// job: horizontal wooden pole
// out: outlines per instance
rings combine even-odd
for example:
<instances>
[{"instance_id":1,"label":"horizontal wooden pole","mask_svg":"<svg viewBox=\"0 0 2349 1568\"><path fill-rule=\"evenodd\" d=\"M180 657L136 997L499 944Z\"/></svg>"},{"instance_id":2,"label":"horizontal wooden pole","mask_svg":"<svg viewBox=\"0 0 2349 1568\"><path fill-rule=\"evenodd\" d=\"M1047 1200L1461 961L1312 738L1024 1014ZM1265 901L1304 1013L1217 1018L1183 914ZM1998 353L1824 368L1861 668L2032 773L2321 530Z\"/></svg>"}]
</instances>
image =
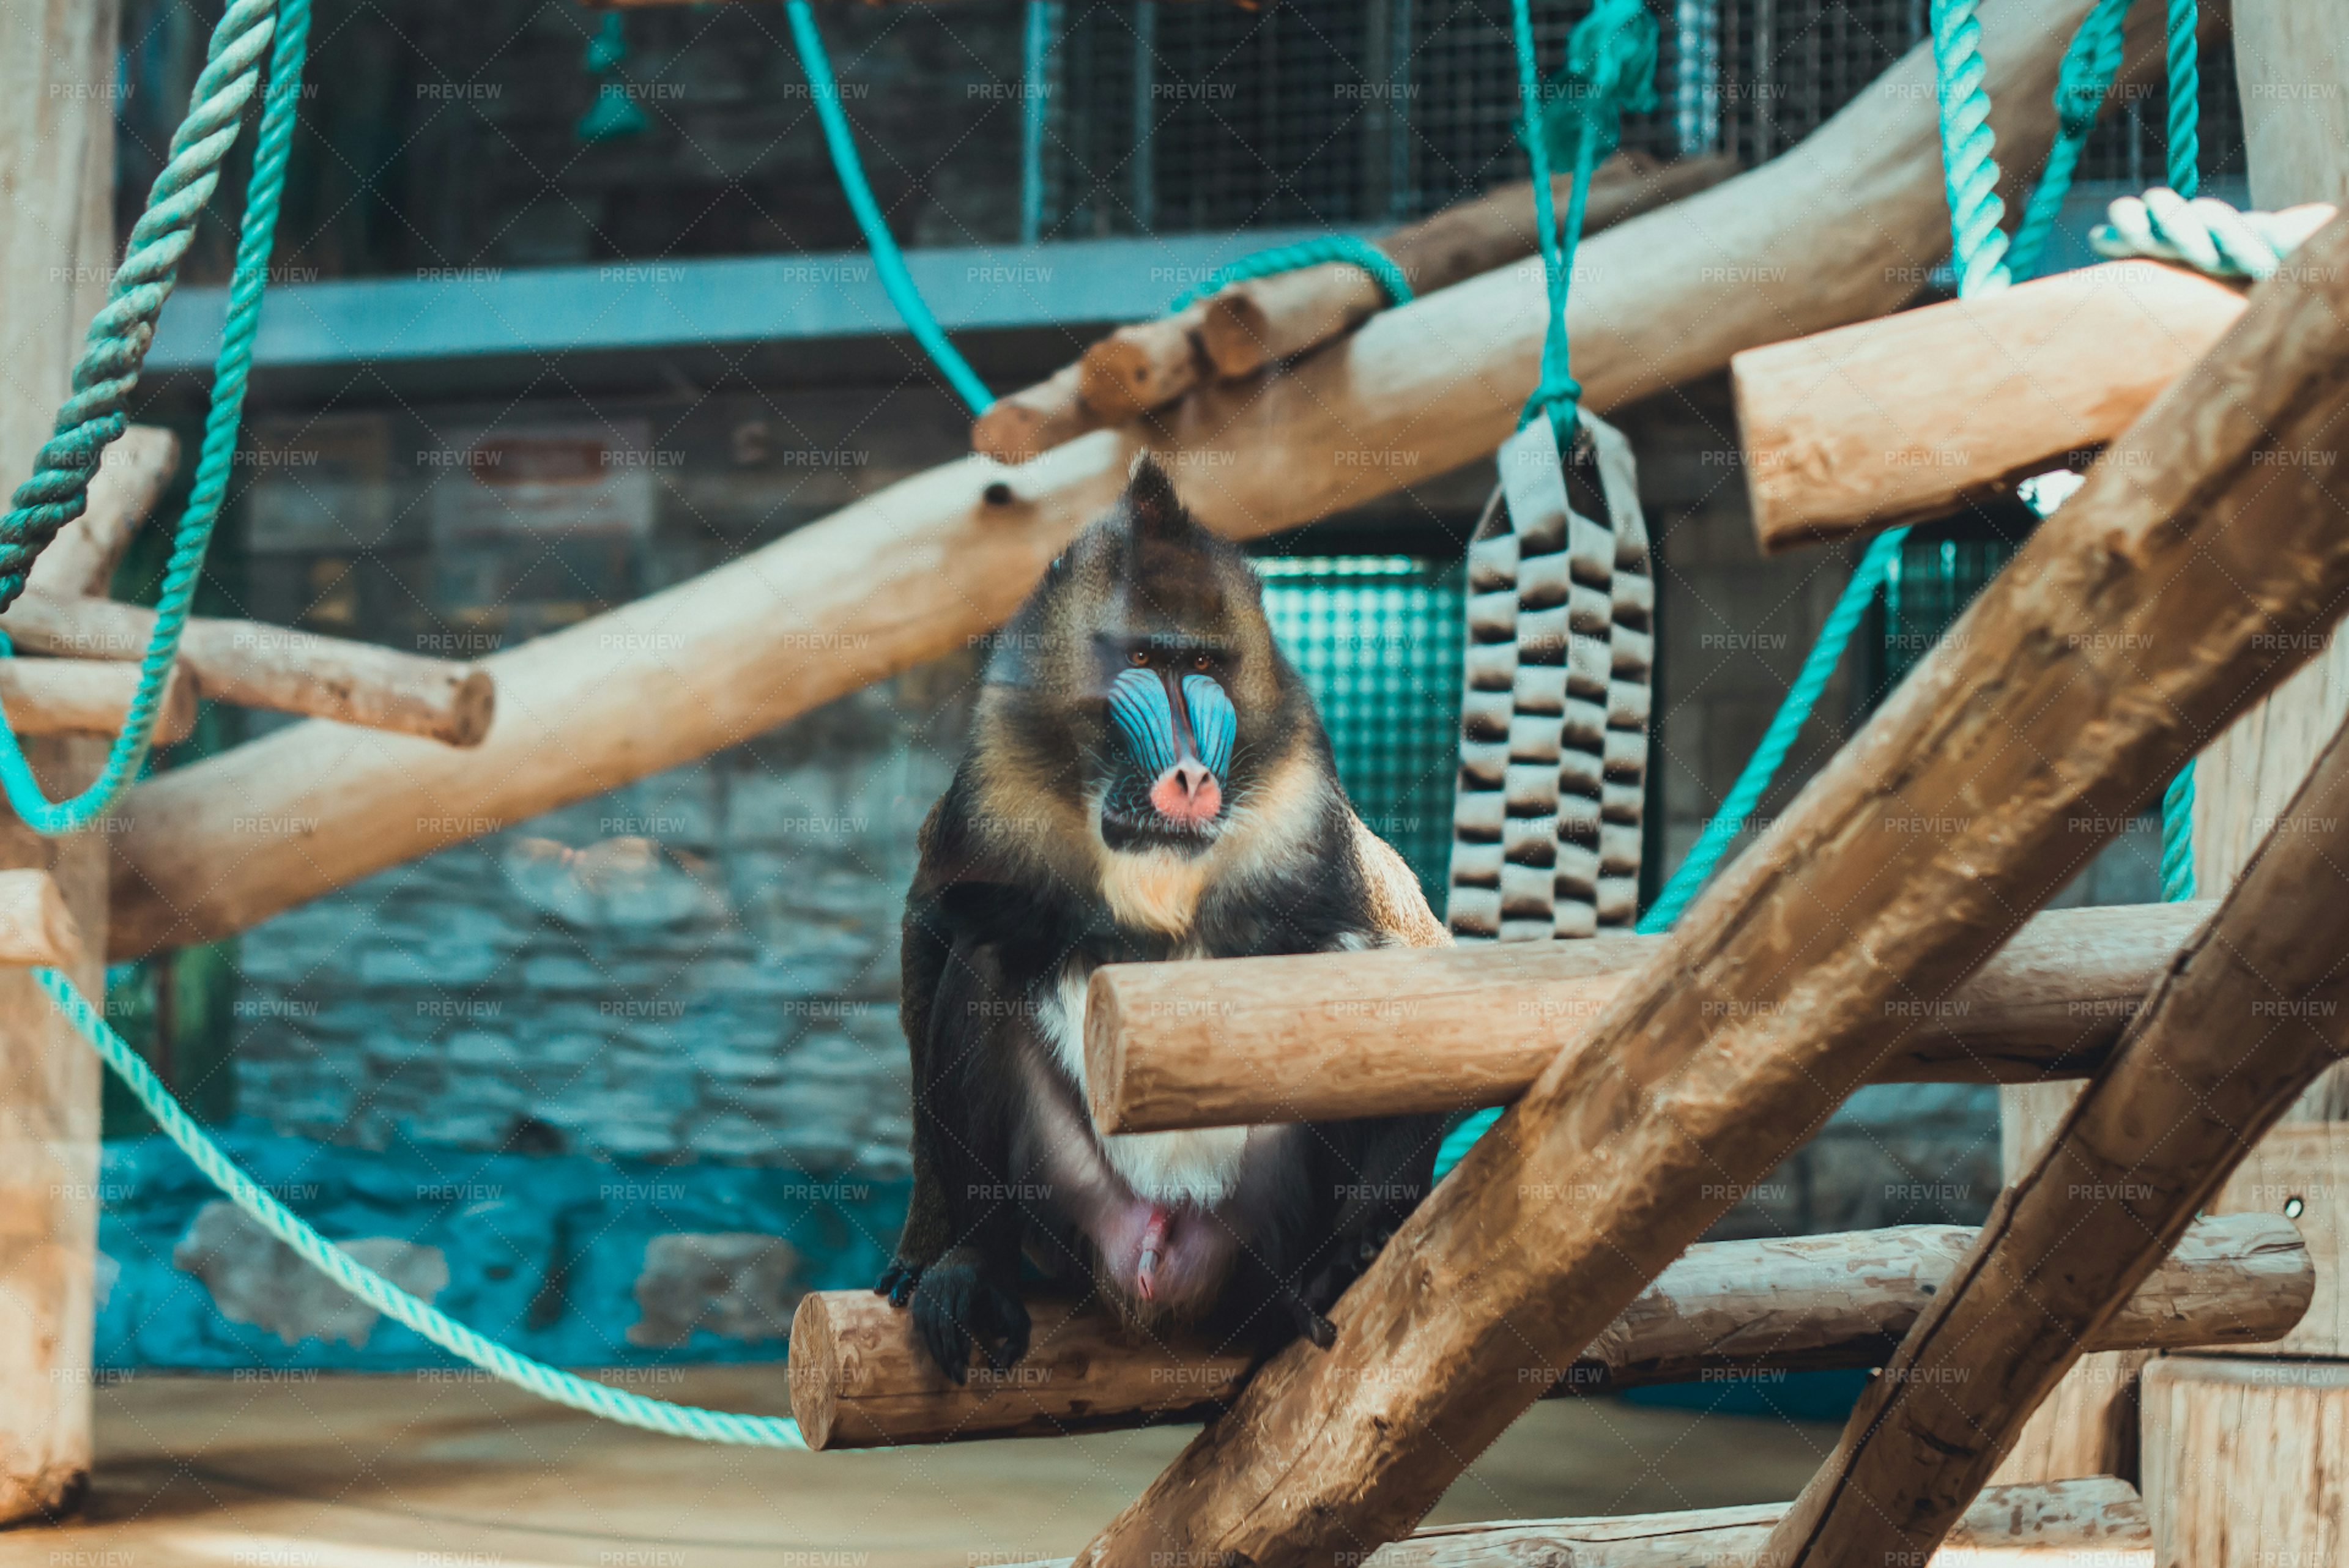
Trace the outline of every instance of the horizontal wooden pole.
<instances>
[{"instance_id":1,"label":"horizontal wooden pole","mask_svg":"<svg viewBox=\"0 0 2349 1568\"><path fill-rule=\"evenodd\" d=\"M481 667L260 623L191 617L183 633L178 658L204 698L428 738L456 747L475 747L488 734L495 702L493 678ZM152 610L102 598L69 599L27 592L0 617L0 627L23 647L89 660L137 660L150 642L156 617Z\"/></svg>"},{"instance_id":2,"label":"horizontal wooden pole","mask_svg":"<svg viewBox=\"0 0 2349 1568\"><path fill-rule=\"evenodd\" d=\"M1093 432L1012 471L976 456L899 482L709 573L481 661L498 681L499 715L481 748L460 753L413 738L304 724L145 782L124 798L117 837L109 945L121 956L216 937L386 868L744 741L844 694L968 645L1009 615L1077 530L1111 504L1144 441L1158 446L1186 501L1206 524L1233 538L1255 537L1343 510L1489 454L1508 436L1537 374L1547 302L1537 272L1512 266L1389 310L1274 377L1206 387L1141 427ZM1883 314L1914 293L1913 269L1948 246L1930 60L1916 50L1790 155L1596 236L1580 250L1570 307L1575 373L1599 412L1722 368L1738 349ZM2002 0L1987 7L1989 88L2001 103L2000 150L2010 169L2033 168L2052 140L2058 46L2085 15L2089 0ZM2124 81L2159 71L2158 34L2132 15Z\"/></svg>"},{"instance_id":3,"label":"horizontal wooden pole","mask_svg":"<svg viewBox=\"0 0 2349 1568\"><path fill-rule=\"evenodd\" d=\"M1585 940L1107 966L1094 972L1086 1009L1086 1087L1098 1126L1120 1133L1471 1109L1514 1101L1562 1051L1576 1047L1636 969L1663 950L1667 936L1609 936ZM2213 905L2192 903L2054 911L2032 918L1989 964L1948 995L1904 998L1897 1005L1911 1026L1880 1061L1876 1081L2031 1082L2085 1075L2099 1064L2144 995Z\"/></svg>"},{"instance_id":4,"label":"horizontal wooden pole","mask_svg":"<svg viewBox=\"0 0 2349 1568\"><path fill-rule=\"evenodd\" d=\"M1030 1357L1006 1374L974 1370L967 1386L948 1382L917 1342L909 1314L870 1291L817 1292L803 1297L792 1326L790 1365L794 1413L814 1449L860 1448L1077 1432L1203 1417L1226 1401L1250 1372L1249 1356L1179 1331L1133 1329L1097 1307L1076 1311L1065 1301L1036 1301ZM1699 1244L1664 1272L1602 1336L1569 1363L1529 1371L1546 1394L1593 1393L1754 1373L1880 1365L1951 1277L1974 1238L1967 1227L1916 1226L1843 1234ZM2314 1267L2296 1230L2276 1215L2238 1215L2200 1222L2101 1333L2096 1348L2174 1348L2264 1342L2290 1332L2314 1293Z\"/></svg>"},{"instance_id":5,"label":"horizontal wooden pole","mask_svg":"<svg viewBox=\"0 0 2349 1568\"><path fill-rule=\"evenodd\" d=\"M1772 1529L1792 1504L1764 1503L1697 1510L1575 1518L1490 1521L1421 1528L1405 1539L1381 1547L1361 1561L1364 1568L1767 1568L1761 1552ZM2148 1512L2135 1486L2115 1476L2093 1477L1987 1489L1939 1553L1909 1568L1987 1568L1990 1564L2027 1563L2032 1568L2157 1568ZM1029 1563L1023 1568L1070 1568L1070 1559Z\"/></svg>"},{"instance_id":6,"label":"horizontal wooden pole","mask_svg":"<svg viewBox=\"0 0 2349 1568\"><path fill-rule=\"evenodd\" d=\"M1945 303L1741 353L1730 362L1754 528L1764 553L1928 520L2013 489L2014 482L2102 449L2215 342L2245 309L2242 290L2179 267L2135 260L2085 268L1972 299Z\"/></svg>"},{"instance_id":7,"label":"horizontal wooden pole","mask_svg":"<svg viewBox=\"0 0 2349 1568\"><path fill-rule=\"evenodd\" d=\"M22 868L0 870L0 965L70 968L80 962L83 948L78 928L54 878L47 871Z\"/></svg>"},{"instance_id":8,"label":"horizontal wooden pole","mask_svg":"<svg viewBox=\"0 0 2349 1568\"><path fill-rule=\"evenodd\" d=\"M113 735L119 732L139 683L139 666L119 661L66 658L0 659L0 699L11 726L18 735ZM184 665L175 665L166 681L154 730L154 744L165 747L185 738L193 729L198 699Z\"/></svg>"}]
</instances>

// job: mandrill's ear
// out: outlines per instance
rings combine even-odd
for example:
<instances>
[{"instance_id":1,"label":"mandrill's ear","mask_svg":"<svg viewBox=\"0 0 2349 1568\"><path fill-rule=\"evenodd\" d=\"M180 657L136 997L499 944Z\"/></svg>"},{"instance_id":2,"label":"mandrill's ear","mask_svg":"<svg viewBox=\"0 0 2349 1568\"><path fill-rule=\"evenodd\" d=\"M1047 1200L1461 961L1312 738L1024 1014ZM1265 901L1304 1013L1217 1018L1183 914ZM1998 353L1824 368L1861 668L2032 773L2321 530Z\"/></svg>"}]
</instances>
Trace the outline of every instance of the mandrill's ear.
<instances>
[{"instance_id":1,"label":"mandrill's ear","mask_svg":"<svg viewBox=\"0 0 2349 1568\"><path fill-rule=\"evenodd\" d=\"M1187 532L1193 525L1166 472L1146 449L1135 458L1124 499L1137 537L1174 538Z\"/></svg>"}]
</instances>

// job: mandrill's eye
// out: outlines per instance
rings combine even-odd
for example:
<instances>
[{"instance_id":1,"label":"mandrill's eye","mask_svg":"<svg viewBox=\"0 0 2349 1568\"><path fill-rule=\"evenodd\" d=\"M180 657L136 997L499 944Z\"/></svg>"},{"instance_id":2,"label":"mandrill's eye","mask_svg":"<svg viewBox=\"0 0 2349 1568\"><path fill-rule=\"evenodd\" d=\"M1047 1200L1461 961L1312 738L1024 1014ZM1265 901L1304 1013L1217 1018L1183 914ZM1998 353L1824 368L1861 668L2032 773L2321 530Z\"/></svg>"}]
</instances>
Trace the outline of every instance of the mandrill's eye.
<instances>
[{"instance_id":1,"label":"mandrill's eye","mask_svg":"<svg viewBox=\"0 0 2349 1568\"><path fill-rule=\"evenodd\" d=\"M1209 655L1203 653L1195 655L1193 662L1195 669L1203 672L1208 671L1212 668L1213 661Z\"/></svg>"},{"instance_id":2,"label":"mandrill's eye","mask_svg":"<svg viewBox=\"0 0 2349 1568\"><path fill-rule=\"evenodd\" d=\"M1143 650L1135 650L1130 654L1130 663L1133 665L1139 667L1147 665L1149 662L1149 655Z\"/></svg>"}]
</instances>

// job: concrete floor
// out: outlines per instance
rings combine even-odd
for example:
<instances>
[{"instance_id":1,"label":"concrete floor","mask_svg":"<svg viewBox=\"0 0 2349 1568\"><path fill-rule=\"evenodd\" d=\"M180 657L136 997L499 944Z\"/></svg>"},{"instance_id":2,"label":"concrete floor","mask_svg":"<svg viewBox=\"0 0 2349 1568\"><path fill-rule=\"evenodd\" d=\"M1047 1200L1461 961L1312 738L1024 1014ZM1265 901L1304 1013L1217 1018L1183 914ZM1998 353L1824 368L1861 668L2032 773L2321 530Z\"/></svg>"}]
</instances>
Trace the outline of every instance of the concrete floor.
<instances>
[{"instance_id":1,"label":"concrete floor","mask_svg":"<svg viewBox=\"0 0 2349 1568\"><path fill-rule=\"evenodd\" d=\"M755 1452L656 1438L580 1417L464 1372L386 1377L274 1375L264 1378L139 1377L97 1392L98 1467L87 1511L73 1524L0 1533L0 1568L977 1568L1069 1554L1163 1468L1190 1435L1182 1429L836 1455ZM1591 1402L1553 1401L1538 1406L1452 1487L1433 1522L1643 1511L1792 1498L1835 1439L1835 1427ZM747 1410L784 1409L780 1366L636 1373L629 1387L663 1398Z\"/></svg>"}]
</instances>

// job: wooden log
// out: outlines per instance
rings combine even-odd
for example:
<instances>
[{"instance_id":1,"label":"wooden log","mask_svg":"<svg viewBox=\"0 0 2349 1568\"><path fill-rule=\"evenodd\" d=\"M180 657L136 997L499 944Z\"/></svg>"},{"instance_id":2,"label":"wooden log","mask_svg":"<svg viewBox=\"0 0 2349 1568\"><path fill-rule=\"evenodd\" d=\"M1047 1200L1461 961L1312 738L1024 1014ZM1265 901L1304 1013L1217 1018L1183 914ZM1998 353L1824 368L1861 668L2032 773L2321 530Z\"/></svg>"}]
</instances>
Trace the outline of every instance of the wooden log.
<instances>
[{"instance_id":1,"label":"wooden log","mask_svg":"<svg viewBox=\"0 0 2349 1568\"><path fill-rule=\"evenodd\" d=\"M2157 1359L2147 1367L2143 1379L2145 1486L2157 1562L2200 1568L2319 1568L2337 1563L2344 1534L2340 1500L2349 1482L2349 1366L2337 1361L2263 1362L2197 1357Z\"/></svg>"},{"instance_id":2,"label":"wooden log","mask_svg":"<svg viewBox=\"0 0 2349 1568\"><path fill-rule=\"evenodd\" d=\"M1116 422L1087 404L1081 396L1081 361L1071 363L1043 382L1001 397L974 421L970 437L974 453L1007 464L1022 464L1050 449Z\"/></svg>"},{"instance_id":3,"label":"wooden log","mask_svg":"<svg viewBox=\"0 0 2349 1568\"><path fill-rule=\"evenodd\" d=\"M1286 273L1233 284L1207 299L1197 338L1214 374L1222 379L1249 376L1268 365L1293 359L1349 331L1389 305L1383 289L1361 268L1340 263L1323 263ZM1537 234L1530 181L1517 181L1454 205L1374 242L1402 271L1417 294L1431 292L1536 255ZM1594 235L1630 218L1709 188L1738 172L1734 159L1709 154L1661 165L1639 153L1622 151L1593 172L1585 217L1585 235ZM1570 173L1553 177L1554 207L1562 223L1574 181Z\"/></svg>"},{"instance_id":4,"label":"wooden log","mask_svg":"<svg viewBox=\"0 0 2349 1568\"><path fill-rule=\"evenodd\" d=\"M2316 1271L2315 1295L2309 1310L2287 1336L2259 1347L2261 1355L2339 1357L2341 1346L2349 1343L2349 1121L2287 1119L2258 1142L2239 1164L2205 1212L2215 1214L2263 1213L2288 1217L2307 1243Z\"/></svg>"},{"instance_id":5,"label":"wooden log","mask_svg":"<svg viewBox=\"0 0 2349 1568\"><path fill-rule=\"evenodd\" d=\"M170 485L179 462L178 436L164 428L133 425L108 449L91 480L85 513L66 526L36 560L27 578L27 591L69 597L105 594L128 543Z\"/></svg>"},{"instance_id":6,"label":"wooden log","mask_svg":"<svg viewBox=\"0 0 2349 1568\"><path fill-rule=\"evenodd\" d=\"M1019 461L1049 445L1166 404L1208 380L1247 376L1277 360L1295 357L1347 332L1389 304L1382 288L1358 266L1325 263L1268 278L1243 281L1168 316L1122 326L1084 352L1072 385L1059 377L1018 395L999 416L994 408L973 425L973 449ZM1371 242L1401 265L1418 294L1436 290L1535 253L1536 241L1530 183L1518 181ZM1661 168L1641 154L1619 154L1594 174L1585 232L1595 233L1636 214L1719 182L1736 170L1733 160L1707 156ZM1571 174L1552 181L1560 212L1572 191Z\"/></svg>"},{"instance_id":7,"label":"wooden log","mask_svg":"<svg viewBox=\"0 0 2349 1568\"><path fill-rule=\"evenodd\" d=\"M1683 916L1670 947L1617 995L1583 1051L1563 1054L1415 1212L1331 1313L1335 1345L1284 1350L1079 1561L1136 1565L1153 1553L1237 1553L1266 1568L1325 1562L1403 1534L1524 1405L1526 1368L1568 1364L1669 1262L1863 1081L1904 1024L1888 1012L1903 996L1946 995L2107 841L2206 732L2240 712L2306 655L2288 642L2349 609L2349 523L2326 490L2329 459L2349 447L2349 218L2314 237L2292 277L2262 284L2235 331L2141 418L1794 805Z\"/></svg>"},{"instance_id":8,"label":"wooden log","mask_svg":"<svg viewBox=\"0 0 2349 1568\"><path fill-rule=\"evenodd\" d=\"M975 457L901 482L711 573L483 661L499 684L500 717L481 748L461 754L392 735L358 742L342 727L297 726L145 783L127 796L118 827L114 952L124 956L224 934L364 875L730 746L895 672L960 648L1009 614L1076 530L1112 502L1144 436L1130 426L1058 447L1015 474ZM1786 158L1598 235L1582 249L1572 304L1576 373L1599 412L1722 367L1737 349L1880 314L1906 300L1915 263L1948 242L1930 59L1917 50ZM1208 526L1250 538L1330 513L1489 453L1509 435L1537 372L1545 304L1539 278L1506 268L1388 312L1270 381L1206 387L1161 414L1160 442L1187 501ZM2001 103L2000 147L2011 168L2033 168L2051 140L2058 55L2090 0L1984 0L1988 87ZM2121 79L2148 80L2162 69L2161 17L2132 7ZM1363 460L1402 449L1417 463Z\"/></svg>"},{"instance_id":9,"label":"wooden log","mask_svg":"<svg viewBox=\"0 0 2349 1568\"><path fill-rule=\"evenodd\" d=\"M1198 334L1206 315L1205 302L1195 302L1171 315L1124 325L1088 348L1078 361L1080 397L1084 403L1113 423L1171 402L1211 377Z\"/></svg>"},{"instance_id":10,"label":"wooden log","mask_svg":"<svg viewBox=\"0 0 2349 1568\"><path fill-rule=\"evenodd\" d=\"M2344 727L2208 924L2194 935L2029 1171L2002 1191L1954 1284L1940 1294L1854 1410L1840 1442L1772 1539L1773 1560L1792 1568L1919 1559L1932 1550L1992 1472L2041 1398L2055 1387L2116 1307L2148 1276L2261 1135L2283 1116L2310 1081L2349 1050L2349 929L2337 916L2349 890L2349 727ZM2336 521L2349 522L2349 507L2335 503Z\"/></svg>"},{"instance_id":11,"label":"wooden log","mask_svg":"<svg viewBox=\"0 0 2349 1568\"><path fill-rule=\"evenodd\" d=\"M1980 298L1954 301L1744 352L1730 362L1754 531L1764 554L1930 519L2012 490L2015 481L2099 450L2217 341L2245 308L2240 290L2187 270L2149 262L2122 262L2055 275Z\"/></svg>"},{"instance_id":12,"label":"wooden log","mask_svg":"<svg viewBox=\"0 0 2349 1568\"><path fill-rule=\"evenodd\" d=\"M41 658L0 660L0 700L16 732L23 736L115 736L121 728L139 681L137 665L109 660ZM154 745L169 747L192 732L197 712L196 691L183 666L175 665L165 684L154 731Z\"/></svg>"},{"instance_id":13,"label":"wooden log","mask_svg":"<svg viewBox=\"0 0 2349 1568\"><path fill-rule=\"evenodd\" d=\"M1362 1560L1362 1568L1754 1568L1764 1562L1758 1552L1788 1504L1766 1503L1701 1510L1586 1518L1484 1522L1421 1528L1408 1539L1384 1545ZM1941 1553L1915 1568L1982 1568L1987 1563L2027 1563L2034 1568L2155 1568L2154 1534L2137 1489L2113 1477L2096 1477L2042 1485L1992 1489L1967 1513ZM1068 1568L1068 1559L1030 1568Z\"/></svg>"},{"instance_id":14,"label":"wooden log","mask_svg":"<svg viewBox=\"0 0 2349 1568\"><path fill-rule=\"evenodd\" d=\"M197 696L243 706L299 714L370 728L421 736L455 747L476 747L489 732L496 704L493 679L481 667L253 622L191 618L184 630L177 663L191 676ZM68 600L27 593L0 618L0 628L26 648L98 660L136 660L143 655L156 623L152 610L104 599Z\"/></svg>"},{"instance_id":15,"label":"wooden log","mask_svg":"<svg viewBox=\"0 0 2349 1568\"><path fill-rule=\"evenodd\" d=\"M1515 1100L1562 1051L1577 1048L1635 971L1669 945L1664 936L1607 936L1578 941L1106 966L1094 973L1086 1006L1085 1084L1097 1125L1114 1133L1472 1109ZM2030 1082L2092 1071L2209 905L2177 904L2053 912L2032 918L1989 964L1948 996L1906 998L1900 1008L1911 1026L1873 1073L1876 1081Z\"/></svg>"},{"instance_id":16,"label":"wooden log","mask_svg":"<svg viewBox=\"0 0 2349 1568\"><path fill-rule=\"evenodd\" d=\"M90 1400L102 1066L23 970L0 971L0 1525L59 1519L86 1493L91 1460ZM0 237L0 469L11 488L30 471L36 451L50 434L88 322L104 303L117 259L113 231L114 120L120 17L118 0L75 0L75 4L0 5L0 189L8 195ZM103 995L108 852L99 832L43 841L0 809L0 867L44 870L55 878L88 945L67 973L88 996ZM104 748L88 739L29 738L26 756L52 798L89 782Z\"/></svg>"},{"instance_id":17,"label":"wooden log","mask_svg":"<svg viewBox=\"0 0 2349 1568\"><path fill-rule=\"evenodd\" d=\"M793 1411L813 1449L859 1448L1066 1433L1201 1418L1227 1402L1251 1369L1248 1355L1184 1331L1133 1329L1096 1306L1076 1311L1066 1300L1035 1301L1031 1354L1008 1374L976 1371L966 1387L946 1380L915 1336L909 1314L868 1291L815 1292L803 1297L792 1324L790 1367ZM1543 1393L1587 1394L1745 1374L1881 1365L1956 1270L1974 1235L1964 1226L1914 1226L1846 1234L1699 1244L1674 1262L1571 1364L1538 1373ZM2198 1226L2123 1312L2099 1330L2099 1345L2139 1350L2256 1342L2285 1334L2307 1306L2316 1284L2308 1252L2290 1222L2271 1214L2243 1214Z\"/></svg>"},{"instance_id":18,"label":"wooden log","mask_svg":"<svg viewBox=\"0 0 2349 1568\"><path fill-rule=\"evenodd\" d=\"M2238 97L2243 104L2251 191L2253 205L2273 211L2313 201L2349 205L2349 7L2341 0L2236 0L2232 12ZM2335 637L2315 659L2209 744L2198 761L2193 854L2200 888L2213 897L2233 880L2349 708L2349 645ZM2000 1479L2026 1481L2127 1464L2133 1475L2138 1422L2133 1368L2101 1357L2075 1370L2029 1424ZM2069 1086L2002 1088L2002 1119L2013 1130L2008 1140L2034 1150L2070 1104ZM2349 1079L2337 1068L2313 1085L2291 1119L2319 1121L2349 1115ZM2349 1356L2349 1337L2330 1353Z\"/></svg>"},{"instance_id":19,"label":"wooden log","mask_svg":"<svg viewBox=\"0 0 2349 1568\"><path fill-rule=\"evenodd\" d=\"M85 957L78 928L55 879L45 870L24 867L0 870L0 965L74 969Z\"/></svg>"}]
</instances>

